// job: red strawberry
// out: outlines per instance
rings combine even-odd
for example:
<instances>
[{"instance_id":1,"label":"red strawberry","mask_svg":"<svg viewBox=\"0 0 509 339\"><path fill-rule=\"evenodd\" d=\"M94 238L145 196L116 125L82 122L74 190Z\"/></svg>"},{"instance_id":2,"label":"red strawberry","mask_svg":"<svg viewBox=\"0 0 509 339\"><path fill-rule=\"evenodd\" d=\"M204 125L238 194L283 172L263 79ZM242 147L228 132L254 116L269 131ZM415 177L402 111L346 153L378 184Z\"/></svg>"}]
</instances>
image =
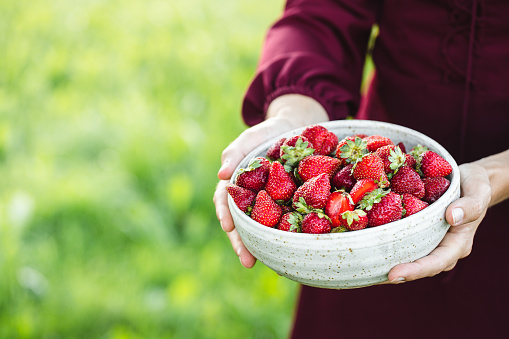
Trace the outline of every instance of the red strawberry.
<instances>
[{"instance_id":1,"label":"red strawberry","mask_svg":"<svg viewBox=\"0 0 509 339\"><path fill-rule=\"evenodd\" d=\"M402 202L404 210L404 216L402 217L407 217L420 211L428 206L428 203L425 202L419 199L413 195L411 194L403 194L402 197Z\"/></svg>"},{"instance_id":2,"label":"red strawberry","mask_svg":"<svg viewBox=\"0 0 509 339\"><path fill-rule=\"evenodd\" d=\"M331 222L329 221L327 216L321 213L315 212L311 212L304 217L302 221L302 232L305 233L319 234L328 233L331 231Z\"/></svg>"},{"instance_id":3,"label":"red strawberry","mask_svg":"<svg viewBox=\"0 0 509 339\"><path fill-rule=\"evenodd\" d=\"M240 170L235 182L237 185L251 190L257 192L261 190L265 187L270 169L271 165L269 161L261 156L256 158L252 159L247 168Z\"/></svg>"},{"instance_id":4,"label":"red strawberry","mask_svg":"<svg viewBox=\"0 0 509 339\"><path fill-rule=\"evenodd\" d=\"M352 174L352 172L353 164L349 164L337 172L332 178L332 184L335 188L339 189L343 189L347 191L350 191L353 187L355 185L356 181Z\"/></svg>"},{"instance_id":5,"label":"red strawberry","mask_svg":"<svg viewBox=\"0 0 509 339\"><path fill-rule=\"evenodd\" d=\"M405 153L405 156L406 160L405 164L415 169L416 167L417 162L415 158L411 155L407 153Z\"/></svg>"},{"instance_id":6,"label":"red strawberry","mask_svg":"<svg viewBox=\"0 0 509 339\"><path fill-rule=\"evenodd\" d=\"M424 197L425 191L424 184L421 179L418 173L409 166L402 166L393 177L391 180L390 186L393 192L400 194L408 193L414 195L420 199Z\"/></svg>"},{"instance_id":7,"label":"red strawberry","mask_svg":"<svg viewBox=\"0 0 509 339\"><path fill-rule=\"evenodd\" d=\"M382 160L384 164L384 169L386 173L391 173L392 169L390 168L391 162L389 159L390 155L390 152L395 149L396 146L392 145L387 145L379 148L374 152L378 155L379 155Z\"/></svg>"},{"instance_id":8,"label":"red strawberry","mask_svg":"<svg viewBox=\"0 0 509 339\"><path fill-rule=\"evenodd\" d=\"M251 218L256 221L264 225L269 227L273 227L277 225L279 221L282 214L281 207L275 203L265 190L260 190L255 199L255 203L251 213Z\"/></svg>"},{"instance_id":9,"label":"red strawberry","mask_svg":"<svg viewBox=\"0 0 509 339\"><path fill-rule=\"evenodd\" d=\"M340 163L338 159L327 156L321 155L311 155L306 157L299 162L298 169L298 174L302 181L304 182L320 174L325 173L331 178L335 173L339 167Z\"/></svg>"},{"instance_id":10,"label":"red strawberry","mask_svg":"<svg viewBox=\"0 0 509 339\"><path fill-rule=\"evenodd\" d=\"M320 155L329 155L335 150L338 143L338 139L336 135L328 130L324 127L320 125L313 125L305 128L303 132L302 131L302 136L306 137L313 145L315 149L315 154Z\"/></svg>"},{"instance_id":11,"label":"red strawberry","mask_svg":"<svg viewBox=\"0 0 509 339\"><path fill-rule=\"evenodd\" d=\"M386 145L388 146L383 146L377 149L375 153L379 155L382 160L384 164L384 169L387 174L392 173L402 166L407 163L407 157L398 146L392 145Z\"/></svg>"},{"instance_id":12,"label":"red strawberry","mask_svg":"<svg viewBox=\"0 0 509 339\"><path fill-rule=\"evenodd\" d=\"M441 177L429 177L422 180L424 184L425 190L425 194L423 200L431 204L437 200L446 192L450 185L450 181L448 179Z\"/></svg>"},{"instance_id":13,"label":"red strawberry","mask_svg":"<svg viewBox=\"0 0 509 339\"><path fill-rule=\"evenodd\" d=\"M368 224L373 227L378 226L401 219L402 217L402 205L401 196L393 192L390 192L382 198L379 203L373 204L372 208L367 212L368 220Z\"/></svg>"},{"instance_id":14,"label":"red strawberry","mask_svg":"<svg viewBox=\"0 0 509 339\"><path fill-rule=\"evenodd\" d=\"M336 157L342 161L342 164L346 163L350 164L354 164L360 160L364 155L368 153L366 146L366 142L362 139L357 137L353 140L347 138L340 141L336 150Z\"/></svg>"},{"instance_id":15,"label":"red strawberry","mask_svg":"<svg viewBox=\"0 0 509 339\"><path fill-rule=\"evenodd\" d=\"M293 206L296 207L296 205L299 201L302 196L306 204L314 208L321 209L325 207L328 198L330 194L331 187L329 178L327 174L324 173L310 179L300 186L295 193L293 199Z\"/></svg>"},{"instance_id":16,"label":"red strawberry","mask_svg":"<svg viewBox=\"0 0 509 339\"><path fill-rule=\"evenodd\" d=\"M286 172L282 164L276 161L271 165L267 182L265 189L272 199L281 204L291 199L297 188L297 187L291 176Z\"/></svg>"},{"instance_id":17,"label":"red strawberry","mask_svg":"<svg viewBox=\"0 0 509 339\"><path fill-rule=\"evenodd\" d=\"M332 227L336 227L340 226L340 218L342 213L348 210L353 210L354 206L353 202L348 193L339 191L335 191L330 194L325 207L325 214L331 219Z\"/></svg>"},{"instance_id":18,"label":"red strawberry","mask_svg":"<svg viewBox=\"0 0 509 339\"><path fill-rule=\"evenodd\" d=\"M382 159L375 153L369 153L363 157L360 161L355 164L352 171L353 175L356 180L367 179L371 179L378 183L380 187L386 187L388 184L388 179L386 174L384 170L384 165Z\"/></svg>"},{"instance_id":19,"label":"red strawberry","mask_svg":"<svg viewBox=\"0 0 509 339\"><path fill-rule=\"evenodd\" d=\"M424 177L444 177L448 175L452 172L452 167L446 160L436 153L432 151L426 151L421 155L419 163L419 167Z\"/></svg>"},{"instance_id":20,"label":"red strawberry","mask_svg":"<svg viewBox=\"0 0 509 339\"><path fill-rule=\"evenodd\" d=\"M307 138L299 135L287 138L280 148L280 157L283 163L286 165L285 168L288 172L297 165L299 161L315 152L313 145Z\"/></svg>"},{"instance_id":21,"label":"red strawberry","mask_svg":"<svg viewBox=\"0 0 509 339\"><path fill-rule=\"evenodd\" d=\"M357 204L364 196L366 194L376 189L378 189L379 186L371 179L362 179L358 181L357 181L354 186L350 192L350 195L354 204Z\"/></svg>"},{"instance_id":22,"label":"red strawberry","mask_svg":"<svg viewBox=\"0 0 509 339\"><path fill-rule=\"evenodd\" d=\"M239 208L241 210L245 213L251 213L253 203L255 199L256 194L252 191L237 185L229 183L225 186L227 191L233 199L235 203Z\"/></svg>"},{"instance_id":23,"label":"red strawberry","mask_svg":"<svg viewBox=\"0 0 509 339\"><path fill-rule=\"evenodd\" d=\"M293 206L285 205L280 205L282 210L282 213L285 214L289 212L290 212L294 211L292 207Z\"/></svg>"},{"instance_id":24,"label":"red strawberry","mask_svg":"<svg viewBox=\"0 0 509 339\"><path fill-rule=\"evenodd\" d=\"M280 158L280 148L286 140L286 138L282 138L277 141L267 150L266 157L271 160L276 160Z\"/></svg>"},{"instance_id":25,"label":"red strawberry","mask_svg":"<svg viewBox=\"0 0 509 339\"><path fill-rule=\"evenodd\" d=\"M366 212L360 209L349 211L345 211L341 216L341 225L351 231L360 230L366 228L368 224L368 218Z\"/></svg>"},{"instance_id":26,"label":"red strawberry","mask_svg":"<svg viewBox=\"0 0 509 339\"><path fill-rule=\"evenodd\" d=\"M301 226L303 218L302 215L296 212L289 212L291 213L286 213L282 216L280 221L278 225L278 229L280 230L297 233L301 232Z\"/></svg>"},{"instance_id":27,"label":"red strawberry","mask_svg":"<svg viewBox=\"0 0 509 339\"><path fill-rule=\"evenodd\" d=\"M384 146L389 145L394 145L394 144L391 139L378 135L372 135L365 138L364 139L367 143L367 148L369 152L373 152L377 149Z\"/></svg>"},{"instance_id":28,"label":"red strawberry","mask_svg":"<svg viewBox=\"0 0 509 339\"><path fill-rule=\"evenodd\" d=\"M403 153L406 153L406 148L404 144L402 143L404 142L399 142L397 145L401 150Z\"/></svg>"}]
</instances>

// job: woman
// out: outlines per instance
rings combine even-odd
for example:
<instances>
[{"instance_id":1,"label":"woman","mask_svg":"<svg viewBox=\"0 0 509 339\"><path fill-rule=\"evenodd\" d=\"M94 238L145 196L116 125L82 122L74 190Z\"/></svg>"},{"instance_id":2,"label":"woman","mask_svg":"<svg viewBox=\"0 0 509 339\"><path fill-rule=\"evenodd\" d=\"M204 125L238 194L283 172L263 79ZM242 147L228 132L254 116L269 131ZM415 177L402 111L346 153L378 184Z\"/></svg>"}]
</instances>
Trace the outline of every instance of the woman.
<instances>
[{"instance_id":1,"label":"woman","mask_svg":"<svg viewBox=\"0 0 509 339\"><path fill-rule=\"evenodd\" d=\"M235 229L226 204L225 184L244 155L264 141L294 128L329 120L346 118L351 115L357 118L391 122L418 130L441 143L460 163L462 196L447 208L446 218L452 226L441 244L429 255L412 263L398 265L389 272L389 284L353 290L335 291L302 286L292 333L293 338L326 337L384 338L389 337L427 337L496 338L509 329L508 293L509 275L505 263L509 224L506 217L509 206L509 142L505 135L509 129L509 22L504 15L509 12L509 2L481 0L417 1L333 0L289 0L282 17L269 30L256 74L245 96L243 114L245 122L252 127L240 135L223 153L218 185L214 199L218 217L243 265L251 268L256 261L242 243ZM364 99L359 96L362 74L371 27L378 24L379 32L372 54L377 72Z\"/></svg>"}]
</instances>

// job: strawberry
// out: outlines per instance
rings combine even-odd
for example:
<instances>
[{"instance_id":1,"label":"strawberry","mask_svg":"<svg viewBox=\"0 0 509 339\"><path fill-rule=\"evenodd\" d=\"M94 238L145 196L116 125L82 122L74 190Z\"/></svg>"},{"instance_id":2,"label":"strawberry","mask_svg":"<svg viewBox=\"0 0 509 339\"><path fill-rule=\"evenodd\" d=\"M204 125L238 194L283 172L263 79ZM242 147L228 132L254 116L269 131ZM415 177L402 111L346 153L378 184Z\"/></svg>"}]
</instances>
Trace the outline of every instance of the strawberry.
<instances>
[{"instance_id":1,"label":"strawberry","mask_svg":"<svg viewBox=\"0 0 509 339\"><path fill-rule=\"evenodd\" d=\"M299 135L287 138L280 148L280 156L281 160L285 166L285 170L289 172L297 165L299 161L315 152L313 145L307 138Z\"/></svg>"},{"instance_id":2,"label":"strawberry","mask_svg":"<svg viewBox=\"0 0 509 339\"><path fill-rule=\"evenodd\" d=\"M280 230L297 233L301 232L301 226L303 218L304 217L300 214L296 212L294 212L284 213L278 225L278 229Z\"/></svg>"},{"instance_id":3,"label":"strawberry","mask_svg":"<svg viewBox=\"0 0 509 339\"><path fill-rule=\"evenodd\" d=\"M244 213L249 214L251 213L253 203L255 199L256 193L250 190L234 184L229 183L225 186L227 191L233 199L235 203Z\"/></svg>"},{"instance_id":4,"label":"strawberry","mask_svg":"<svg viewBox=\"0 0 509 339\"><path fill-rule=\"evenodd\" d=\"M329 155L335 150L338 143L338 137L333 133L329 131L324 127L320 125L313 125L305 128L301 135L305 137L312 143L315 150L315 154L320 155Z\"/></svg>"},{"instance_id":5,"label":"strawberry","mask_svg":"<svg viewBox=\"0 0 509 339\"><path fill-rule=\"evenodd\" d=\"M331 219L332 227L336 227L340 226L340 218L342 213L348 210L354 210L354 204L351 198L348 193L340 191L335 191L330 194L325 207L325 214Z\"/></svg>"},{"instance_id":6,"label":"strawberry","mask_svg":"<svg viewBox=\"0 0 509 339\"><path fill-rule=\"evenodd\" d=\"M402 194L402 202L404 210L403 211L403 217L407 217L420 211L428 206L428 203L425 202L419 199L413 195L412 194L408 194L404 193L406 194Z\"/></svg>"},{"instance_id":7,"label":"strawberry","mask_svg":"<svg viewBox=\"0 0 509 339\"><path fill-rule=\"evenodd\" d=\"M423 200L431 204L437 200L446 192L450 185L450 181L443 177L427 177L422 180L424 184L425 190L425 194Z\"/></svg>"},{"instance_id":8,"label":"strawberry","mask_svg":"<svg viewBox=\"0 0 509 339\"><path fill-rule=\"evenodd\" d=\"M405 157L406 159L405 164L415 169L416 168L417 160L411 155L407 153L405 153Z\"/></svg>"},{"instance_id":9,"label":"strawberry","mask_svg":"<svg viewBox=\"0 0 509 339\"><path fill-rule=\"evenodd\" d=\"M391 151L393 151L394 150L396 146L392 145L387 145L379 148L374 152L382 159L382 160L384 164L384 171L387 173L392 173L393 170L390 168L391 162L389 159Z\"/></svg>"},{"instance_id":10,"label":"strawberry","mask_svg":"<svg viewBox=\"0 0 509 339\"><path fill-rule=\"evenodd\" d=\"M283 204L291 199L297 188L297 187L291 176L285 170L282 164L276 161L271 164L271 166L267 182L265 189L272 199L278 203Z\"/></svg>"},{"instance_id":11,"label":"strawberry","mask_svg":"<svg viewBox=\"0 0 509 339\"><path fill-rule=\"evenodd\" d=\"M357 181L354 186L350 192L350 195L352 200L354 204L357 204L364 196L366 194L376 189L378 189L378 185L371 179L362 179L358 181Z\"/></svg>"},{"instance_id":12,"label":"strawberry","mask_svg":"<svg viewBox=\"0 0 509 339\"><path fill-rule=\"evenodd\" d=\"M342 168L333 176L331 181L333 186L337 189L343 189L347 191L349 191L352 189L356 182L355 178L353 177L352 172L353 164L349 164Z\"/></svg>"},{"instance_id":13,"label":"strawberry","mask_svg":"<svg viewBox=\"0 0 509 339\"><path fill-rule=\"evenodd\" d=\"M432 151L425 151L420 157L418 163L418 167L422 173L424 177L444 177L448 175L452 172L452 167L446 160L436 153Z\"/></svg>"},{"instance_id":14,"label":"strawberry","mask_svg":"<svg viewBox=\"0 0 509 339\"><path fill-rule=\"evenodd\" d=\"M306 157L299 162L298 169L298 174L302 181L304 182L320 174L325 173L330 177L334 175L339 167L340 163L338 159L327 156L321 155L311 155Z\"/></svg>"},{"instance_id":15,"label":"strawberry","mask_svg":"<svg viewBox=\"0 0 509 339\"><path fill-rule=\"evenodd\" d=\"M282 214L281 207L277 204L276 204L265 190L260 190L255 199L255 203L252 210L251 214L251 218L259 223L269 227L273 227L277 225L279 221Z\"/></svg>"},{"instance_id":16,"label":"strawberry","mask_svg":"<svg viewBox=\"0 0 509 339\"><path fill-rule=\"evenodd\" d=\"M270 169L271 166L269 161L262 157L258 157L251 160L247 168L240 170L235 183L239 186L249 189L255 192L257 192L261 190L265 187Z\"/></svg>"},{"instance_id":17,"label":"strawberry","mask_svg":"<svg viewBox=\"0 0 509 339\"><path fill-rule=\"evenodd\" d=\"M379 148L388 145L394 145L394 144L391 139L378 135L373 135L366 137L363 139L367 144L367 148L369 152L373 152L377 150Z\"/></svg>"},{"instance_id":18,"label":"strawberry","mask_svg":"<svg viewBox=\"0 0 509 339\"><path fill-rule=\"evenodd\" d=\"M402 205L401 196L393 192L390 192L382 198L379 203L373 204L372 208L367 212L368 220L368 225L372 227L378 226L401 219L403 210Z\"/></svg>"},{"instance_id":19,"label":"strawberry","mask_svg":"<svg viewBox=\"0 0 509 339\"><path fill-rule=\"evenodd\" d=\"M368 220L367 213L360 209L355 209L357 210L345 211L341 216L341 226L342 226L351 231L360 230L366 228L368 224Z\"/></svg>"},{"instance_id":20,"label":"strawberry","mask_svg":"<svg viewBox=\"0 0 509 339\"><path fill-rule=\"evenodd\" d=\"M325 206L328 198L330 194L331 187L329 178L327 174L324 173L310 179L300 186L296 191L293 198L293 204L294 208L299 201L301 196L303 198L306 204L314 208L323 209Z\"/></svg>"},{"instance_id":21,"label":"strawberry","mask_svg":"<svg viewBox=\"0 0 509 339\"><path fill-rule=\"evenodd\" d=\"M413 147L409 153L409 154L413 156L415 160L418 160L421 155L425 152L428 151L428 148L420 144L419 144L414 147Z\"/></svg>"},{"instance_id":22,"label":"strawberry","mask_svg":"<svg viewBox=\"0 0 509 339\"><path fill-rule=\"evenodd\" d=\"M419 175L415 170L408 166L402 166L393 177L391 180L390 186L393 192L400 194L408 193L414 195L420 199L424 197L425 191L424 184L421 179Z\"/></svg>"},{"instance_id":23,"label":"strawberry","mask_svg":"<svg viewBox=\"0 0 509 339\"><path fill-rule=\"evenodd\" d=\"M336 152L336 157L342 160L342 164L346 163L350 164L354 164L360 160L364 155L368 153L366 146L366 142L362 138L357 137L353 140L348 138L341 141L338 145Z\"/></svg>"},{"instance_id":24,"label":"strawberry","mask_svg":"<svg viewBox=\"0 0 509 339\"><path fill-rule=\"evenodd\" d=\"M277 141L267 150L266 157L271 160L273 161L279 159L280 157L280 149L286 140L287 139L283 137Z\"/></svg>"},{"instance_id":25,"label":"strawberry","mask_svg":"<svg viewBox=\"0 0 509 339\"><path fill-rule=\"evenodd\" d=\"M367 155L363 156L361 160L355 164L352 170L353 175L356 180L367 179L371 179L378 183L380 187L386 187L388 184L388 179L386 174L384 170L384 165L382 159L375 153L368 153Z\"/></svg>"},{"instance_id":26,"label":"strawberry","mask_svg":"<svg viewBox=\"0 0 509 339\"><path fill-rule=\"evenodd\" d=\"M372 208L374 204L379 203L382 199L384 197L390 192L389 190L385 190L381 188L377 188L377 189L371 191L364 194L362 198L358 203L357 206L358 208L363 210L368 211Z\"/></svg>"},{"instance_id":27,"label":"strawberry","mask_svg":"<svg viewBox=\"0 0 509 339\"><path fill-rule=\"evenodd\" d=\"M401 150L403 153L406 153L406 148L403 142L399 142L397 145Z\"/></svg>"},{"instance_id":28,"label":"strawberry","mask_svg":"<svg viewBox=\"0 0 509 339\"><path fill-rule=\"evenodd\" d=\"M328 233L331 231L331 223L326 215L322 213L316 212L311 212L304 217L302 221L302 232L305 233L319 234Z\"/></svg>"},{"instance_id":29,"label":"strawberry","mask_svg":"<svg viewBox=\"0 0 509 339\"><path fill-rule=\"evenodd\" d=\"M392 145L386 145L388 146L383 146L377 149L375 153L379 155L382 160L384 164L384 169L388 176L391 180L391 174L398 170L398 168L407 164L407 157L398 146ZM413 157L409 156L412 160L413 160Z\"/></svg>"}]
</instances>

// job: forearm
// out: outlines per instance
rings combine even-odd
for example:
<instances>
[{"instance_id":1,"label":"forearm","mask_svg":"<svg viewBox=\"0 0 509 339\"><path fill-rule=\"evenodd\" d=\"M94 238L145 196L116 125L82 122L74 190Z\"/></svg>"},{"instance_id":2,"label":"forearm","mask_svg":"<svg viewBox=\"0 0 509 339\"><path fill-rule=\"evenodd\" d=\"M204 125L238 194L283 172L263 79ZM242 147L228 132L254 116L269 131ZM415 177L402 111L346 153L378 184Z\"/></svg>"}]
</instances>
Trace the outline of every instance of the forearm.
<instances>
[{"instance_id":1,"label":"forearm","mask_svg":"<svg viewBox=\"0 0 509 339\"><path fill-rule=\"evenodd\" d=\"M509 197L509 150L503 152L478 160L475 163L481 166L485 169L490 181L491 191L491 199L489 207L501 202Z\"/></svg>"}]
</instances>

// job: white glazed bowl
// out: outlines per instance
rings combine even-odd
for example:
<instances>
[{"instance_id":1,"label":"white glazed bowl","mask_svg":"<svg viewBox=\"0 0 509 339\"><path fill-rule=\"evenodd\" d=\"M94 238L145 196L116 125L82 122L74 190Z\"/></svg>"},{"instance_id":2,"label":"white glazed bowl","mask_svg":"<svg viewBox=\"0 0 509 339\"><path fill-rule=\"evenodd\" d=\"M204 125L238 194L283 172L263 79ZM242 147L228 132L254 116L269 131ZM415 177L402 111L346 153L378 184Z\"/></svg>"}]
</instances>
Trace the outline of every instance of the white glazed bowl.
<instances>
[{"instance_id":1,"label":"white glazed bowl","mask_svg":"<svg viewBox=\"0 0 509 339\"><path fill-rule=\"evenodd\" d=\"M317 235L287 232L267 227L256 222L240 210L229 195L229 206L235 225L247 249L260 261L279 274L302 284L323 288L344 289L363 287L387 281L387 276L390 269L398 264L410 262L425 256L435 249L445 235L450 226L445 219L445 208L453 201L459 198L460 190L459 169L454 159L440 144L423 134L408 128L393 124L363 120L340 120L320 124L341 138L358 133L370 135L379 134L390 138L396 143L402 141L408 149L418 144L422 144L440 155L452 165L453 170L449 178L451 183L449 188L440 199L423 210L409 217L384 225L352 232L321 234ZM281 138L301 134L303 128L282 135L261 145L245 157L236 169L247 167L250 159L257 156L265 156L267 150L273 143Z\"/></svg>"}]
</instances>

